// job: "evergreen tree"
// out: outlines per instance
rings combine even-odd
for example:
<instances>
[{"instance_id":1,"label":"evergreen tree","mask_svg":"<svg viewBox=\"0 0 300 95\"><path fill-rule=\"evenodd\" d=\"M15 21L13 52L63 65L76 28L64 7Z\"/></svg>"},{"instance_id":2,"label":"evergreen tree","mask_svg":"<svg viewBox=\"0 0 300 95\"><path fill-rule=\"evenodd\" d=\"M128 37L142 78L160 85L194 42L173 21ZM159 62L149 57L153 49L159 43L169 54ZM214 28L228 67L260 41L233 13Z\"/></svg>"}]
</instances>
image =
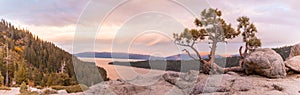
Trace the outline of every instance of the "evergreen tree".
<instances>
[{"instance_id":1,"label":"evergreen tree","mask_svg":"<svg viewBox=\"0 0 300 95\"><path fill-rule=\"evenodd\" d=\"M21 84L22 82L26 82L28 79L28 77L25 65L24 63L20 63L22 64L18 64L18 69L15 73L14 76L14 80L17 84Z\"/></svg>"},{"instance_id":2,"label":"evergreen tree","mask_svg":"<svg viewBox=\"0 0 300 95\"><path fill-rule=\"evenodd\" d=\"M4 78L1 73L1 70L0 73L0 85L3 86L4 86L5 82L4 84Z\"/></svg>"},{"instance_id":3,"label":"evergreen tree","mask_svg":"<svg viewBox=\"0 0 300 95\"><path fill-rule=\"evenodd\" d=\"M243 58L250 52L254 51L256 48L261 47L261 43L260 38L259 40L256 36L257 31L258 33L257 29L253 23L250 23L249 18L245 16L241 16L243 17L240 17L236 20L239 22L237 31L242 32L243 40L244 43L245 41L245 49L243 53L242 51L242 47L241 45L239 52L240 50L240 56Z\"/></svg>"},{"instance_id":4,"label":"evergreen tree","mask_svg":"<svg viewBox=\"0 0 300 95\"><path fill-rule=\"evenodd\" d=\"M201 13L201 17L200 19L196 18L194 22L194 24L198 27L194 29L185 29L183 33L179 34L174 34L175 42L177 44L181 46L185 46L190 48L197 54L198 58L199 59L194 58L195 60L199 60L203 64L202 69L203 72L207 74L211 72L212 73L223 72L221 68L214 63L215 58L215 54L217 46L217 44L221 42L225 42L230 39L237 37L240 33L235 31L231 26L231 24L227 24L223 18L220 16L222 16L222 12L220 10L216 9L208 8L210 9L204 9ZM194 47L195 43L207 39L211 45L210 49L209 61L203 60L197 49ZM182 50L186 52L191 56L192 57L190 53L187 49Z\"/></svg>"},{"instance_id":5,"label":"evergreen tree","mask_svg":"<svg viewBox=\"0 0 300 95\"><path fill-rule=\"evenodd\" d=\"M48 76L46 84L46 86L51 86L52 85L54 80L53 81L54 77L53 79L54 75L52 74L49 75L51 76Z\"/></svg>"}]
</instances>

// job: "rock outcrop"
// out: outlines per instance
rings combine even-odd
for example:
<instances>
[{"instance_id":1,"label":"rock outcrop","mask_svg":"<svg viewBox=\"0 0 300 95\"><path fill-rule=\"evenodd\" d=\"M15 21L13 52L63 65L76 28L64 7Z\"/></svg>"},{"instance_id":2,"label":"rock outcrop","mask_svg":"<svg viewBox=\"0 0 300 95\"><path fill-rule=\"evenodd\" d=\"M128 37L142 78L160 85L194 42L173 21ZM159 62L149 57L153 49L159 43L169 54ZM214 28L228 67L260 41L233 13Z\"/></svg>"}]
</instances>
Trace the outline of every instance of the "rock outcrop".
<instances>
[{"instance_id":1,"label":"rock outcrop","mask_svg":"<svg viewBox=\"0 0 300 95\"><path fill-rule=\"evenodd\" d=\"M295 56L290 58L286 61L285 62L285 66L289 69L294 71L300 73L300 56L298 55L299 56Z\"/></svg>"},{"instance_id":2,"label":"rock outcrop","mask_svg":"<svg viewBox=\"0 0 300 95\"><path fill-rule=\"evenodd\" d=\"M298 44L297 44L291 47L290 54L288 59L293 57L296 56L300 55L300 43Z\"/></svg>"},{"instance_id":3,"label":"rock outcrop","mask_svg":"<svg viewBox=\"0 0 300 95\"><path fill-rule=\"evenodd\" d=\"M285 65L281 56L273 50L269 48L266 48L262 49L258 49L251 53L246 57L244 66L246 74L256 74L264 76L271 78L281 78L286 76L286 74Z\"/></svg>"},{"instance_id":4,"label":"rock outcrop","mask_svg":"<svg viewBox=\"0 0 300 95\"><path fill-rule=\"evenodd\" d=\"M253 94L260 95L298 95L299 93L300 78L299 77L300 75L294 75L284 79L271 79L260 76L254 75L245 76L241 74L230 72L226 74L219 74L215 75L199 74L194 71L187 73L167 72L159 77L158 80L154 84L142 86L131 84L130 82L123 80L118 80L120 81L113 80L102 82L91 87L87 91L76 93L71 94L74 95L255 95ZM142 81L144 80L138 77L137 81Z\"/></svg>"},{"instance_id":5,"label":"rock outcrop","mask_svg":"<svg viewBox=\"0 0 300 95\"><path fill-rule=\"evenodd\" d=\"M100 83L93 86L88 90L81 93L76 93L79 95L186 95L188 94L184 94L184 92L180 89L172 84L168 82L161 77L163 75L160 75L160 76L154 84L142 86L138 85L133 84L135 83L130 83L130 81L135 81L147 83L149 82L149 80L145 80L142 78L137 78L134 80L127 81L123 80L113 80ZM177 74L179 74L178 72ZM156 79L156 76L155 77Z\"/></svg>"},{"instance_id":6,"label":"rock outcrop","mask_svg":"<svg viewBox=\"0 0 300 95\"><path fill-rule=\"evenodd\" d=\"M169 73L165 73L162 77L163 79L171 84L175 85L177 88L181 89L184 94L190 94L193 90L195 85L198 78L198 76L199 72L197 71L191 71L189 72L188 72L184 74L176 73L177 72Z\"/></svg>"}]
</instances>

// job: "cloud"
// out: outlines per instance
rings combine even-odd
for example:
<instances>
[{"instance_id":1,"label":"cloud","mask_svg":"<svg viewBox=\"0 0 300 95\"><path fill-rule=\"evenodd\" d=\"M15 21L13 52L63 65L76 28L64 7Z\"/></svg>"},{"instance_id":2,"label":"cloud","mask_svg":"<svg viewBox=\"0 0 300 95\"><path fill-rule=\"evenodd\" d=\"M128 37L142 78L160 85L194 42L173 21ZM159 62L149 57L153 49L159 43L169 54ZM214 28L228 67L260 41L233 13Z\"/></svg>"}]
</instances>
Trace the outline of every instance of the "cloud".
<instances>
[{"instance_id":1,"label":"cloud","mask_svg":"<svg viewBox=\"0 0 300 95\"><path fill-rule=\"evenodd\" d=\"M36 0L0 0L0 17L12 22L18 26L24 27L28 29L36 35L45 40L53 42L68 51L72 51L71 47L75 38L80 47L81 45L80 51L92 51L84 48L87 44L94 43L86 41L95 41L95 46L98 51L110 51L119 49L119 51L127 51L128 49L127 45L135 38L137 39L132 44L136 47L132 50L140 53L145 52L149 53L159 51L171 54L178 53L179 48L172 42L172 33L177 33L182 31L185 27L194 28L193 22L194 18L198 16L203 9L211 6L212 7L222 10L224 19L235 27L237 24L236 19L240 16L248 16L253 23L257 26L259 32L258 35L263 41L263 47L275 47L283 45L290 45L296 43L300 40L299 35L299 28L300 23L298 19L300 15L299 11L300 7L299 5L300 1L296 0L280 1L282 0L267 0L263 1L249 0L206 0L192 0L188 1L184 0L178 0L174 1L168 0L130 0L118 6L113 6L119 4L121 0L81 0L77 1L71 0L42 0L44 1ZM233 47L225 50L233 54L239 46L243 45L241 37L240 37L230 41L227 46ZM88 29L78 37L74 37L75 32L78 24L83 26L78 28L83 28ZM209 51L208 44L204 42L198 46L201 51ZM84 20L78 23L77 22L78 18ZM96 31L95 35L88 35ZM81 14L82 12L86 12L86 14ZM152 33L148 33L147 31L152 31ZM154 34L157 32L162 34ZM105 18L102 23L102 18Z\"/></svg>"},{"instance_id":2,"label":"cloud","mask_svg":"<svg viewBox=\"0 0 300 95\"><path fill-rule=\"evenodd\" d=\"M77 1L69 0L62 0L64 1L58 0L42 0L44 1L36 0L1 0L0 3L1 8L0 15L2 18L9 19L22 19L22 21L26 24L40 26L62 26L76 23L76 21L88 0L81 0Z\"/></svg>"}]
</instances>

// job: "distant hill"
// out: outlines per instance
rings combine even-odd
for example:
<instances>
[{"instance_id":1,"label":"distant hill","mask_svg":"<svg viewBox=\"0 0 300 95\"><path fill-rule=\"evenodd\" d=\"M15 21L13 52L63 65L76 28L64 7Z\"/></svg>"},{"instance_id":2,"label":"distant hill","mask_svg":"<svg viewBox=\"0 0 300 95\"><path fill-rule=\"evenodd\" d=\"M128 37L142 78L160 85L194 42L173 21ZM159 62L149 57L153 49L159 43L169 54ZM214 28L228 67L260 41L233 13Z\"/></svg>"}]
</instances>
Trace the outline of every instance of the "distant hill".
<instances>
[{"instance_id":1,"label":"distant hill","mask_svg":"<svg viewBox=\"0 0 300 95\"><path fill-rule=\"evenodd\" d=\"M78 57L95 58L93 57L98 58L111 58L126 59L137 59L152 60L161 60L165 58L161 57L147 55L139 54L121 53L118 53L104 52L85 52L81 53L73 54Z\"/></svg>"},{"instance_id":2,"label":"distant hill","mask_svg":"<svg viewBox=\"0 0 300 95\"><path fill-rule=\"evenodd\" d=\"M102 52L82 52L84 53L81 53L73 54L78 57L92 58L96 57L94 58L110 58L127 59L135 59L152 60L194 60L187 54L178 54L165 57L160 57L148 55L140 54L121 53ZM208 59L209 58L208 55L206 55L201 57L204 59ZM224 56L216 55L216 58L221 58ZM191 55L194 56L196 58L198 57L194 54L195 55Z\"/></svg>"},{"instance_id":3,"label":"distant hill","mask_svg":"<svg viewBox=\"0 0 300 95\"><path fill-rule=\"evenodd\" d=\"M187 54L178 54L170 56L169 56L164 59L168 60L194 60ZM209 55L200 56L204 59L208 59L209 57ZM216 55L215 58L221 58L224 56L218 55ZM192 55L194 58L198 58L196 54L192 54Z\"/></svg>"},{"instance_id":4,"label":"distant hill","mask_svg":"<svg viewBox=\"0 0 300 95\"><path fill-rule=\"evenodd\" d=\"M193 60L186 54L176 54L178 55L174 55L166 57L167 61L163 60L147 61L149 60L143 61L136 61L130 62L130 66L134 67L150 69L164 70L168 70L180 72L186 72L190 70L197 70L201 69L197 67L200 65L198 61ZM240 58L239 54L235 54L227 57L225 57L218 55L217 54L215 61L219 66L224 67L229 67L238 66L239 64ZM289 56L290 52L292 46L286 46L282 47L276 48L271 48L274 50L279 54L280 54L283 59L286 60L287 57ZM127 66L122 62L110 62L109 64ZM208 58L207 54L206 56L201 56L204 57L202 58L207 60ZM195 55L191 55L195 57L197 56ZM154 64L157 67L153 67ZM226 64L223 63L226 62ZM152 68L151 66L152 63ZM164 67L165 66L167 67ZM183 67L185 68L182 68Z\"/></svg>"}]
</instances>

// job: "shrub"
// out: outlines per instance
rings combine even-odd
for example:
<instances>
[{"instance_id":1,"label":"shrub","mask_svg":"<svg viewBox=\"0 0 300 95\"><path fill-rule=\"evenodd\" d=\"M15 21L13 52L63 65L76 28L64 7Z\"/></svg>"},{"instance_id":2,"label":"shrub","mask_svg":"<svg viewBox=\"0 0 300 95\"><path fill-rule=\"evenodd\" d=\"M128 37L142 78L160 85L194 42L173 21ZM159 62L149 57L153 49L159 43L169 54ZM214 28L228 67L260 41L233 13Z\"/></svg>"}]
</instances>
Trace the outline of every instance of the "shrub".
<instances>
[{"instance_id":1,"label":"shrub","mask_svg":"<svg viewBox=\"0 0 300 95\"><path fill-rule=\"evenodd\" d=\"M82 92L88 89L88 87L87 86L83 84L78 84L80 85L65 86L51 86L52 89L59 90L65 90L69 93Z\"/></svg>"},{"instance_id":2,"label":"shrub","mask_svg":"<svg viewBox=\"0 0 300 95\"><path fill-rule=\"evenodd\" d=\"M22 93L18 95L39 95L37 91L31 91L33 92Z\"/></svg>"},{"instance_id":3,"label":"shrub","mask_svg":"<svg viewBox=\"0 0 300 95\"><path fill-rule=\"evenodd\" d=\"M48 76L47 85L50 86L61 85L65 86L70 85L70 82L71 78L67 75L69 74L63 73L53 73L55 74L50 74L49 78Z\"/></svg>"},{"instance_id":4,"label":"shrub","mask_svg":"<svg viewBox=\"0 0 300 95\"><path fill-rule=\"evenodd\" d=\"M1 90L12 90L10 88L5 86L1 86L0 89Z\"/></svg>"},{"instance_id":5,"label":"shrub","mask_svg":"<svg viewBox=\"0 0 300 95\"><path fill-rule=\"evenodd\" d=\"M66 91L69 93L83 92L84 91L88 89L89 88L85 85L81 84L79 85L75 85L67 87Z\"/></svg>"},{"instance_id":6,"label":"shrub","mask_svg":"<svg viewBox=\"0 0 300 95\"><path fill-rule=\"evenodd\" d=\"M22 93L27 93L28 92L28 88L25 82L22 82L21 86L20 84L20 88L19 92Z\"/></svg>"},{"instance_id":7,"label":"shrub","mask_svg":"<svg viewBox=\"0 0 300 95\"><path fill-rule=\"evenodd\" d=\"M66 86L51 86L51 88L57 90L61 90L66 89Z\"/></svg>"},{"instance_id":8,"label":"shrub","mask_svg":"<svg viewBox=\"0 0 300 95\"><path fill-rule=\"evenodd\" d=\"M47 88L48 89L44 89L42 94L47 94L45 95L51 94L55 94L59 93L55 90Z\"/></svg>"},{"instance_id":9,"label":"shrub","mask_svg":"<svg viewBox=\"0 0 300 95\"><path fill-rule=\"evenodd\" d=\"M11 85L11 87L20 87L20 85L18 84L15 84Z\"/></svg>"}]
</instances>

